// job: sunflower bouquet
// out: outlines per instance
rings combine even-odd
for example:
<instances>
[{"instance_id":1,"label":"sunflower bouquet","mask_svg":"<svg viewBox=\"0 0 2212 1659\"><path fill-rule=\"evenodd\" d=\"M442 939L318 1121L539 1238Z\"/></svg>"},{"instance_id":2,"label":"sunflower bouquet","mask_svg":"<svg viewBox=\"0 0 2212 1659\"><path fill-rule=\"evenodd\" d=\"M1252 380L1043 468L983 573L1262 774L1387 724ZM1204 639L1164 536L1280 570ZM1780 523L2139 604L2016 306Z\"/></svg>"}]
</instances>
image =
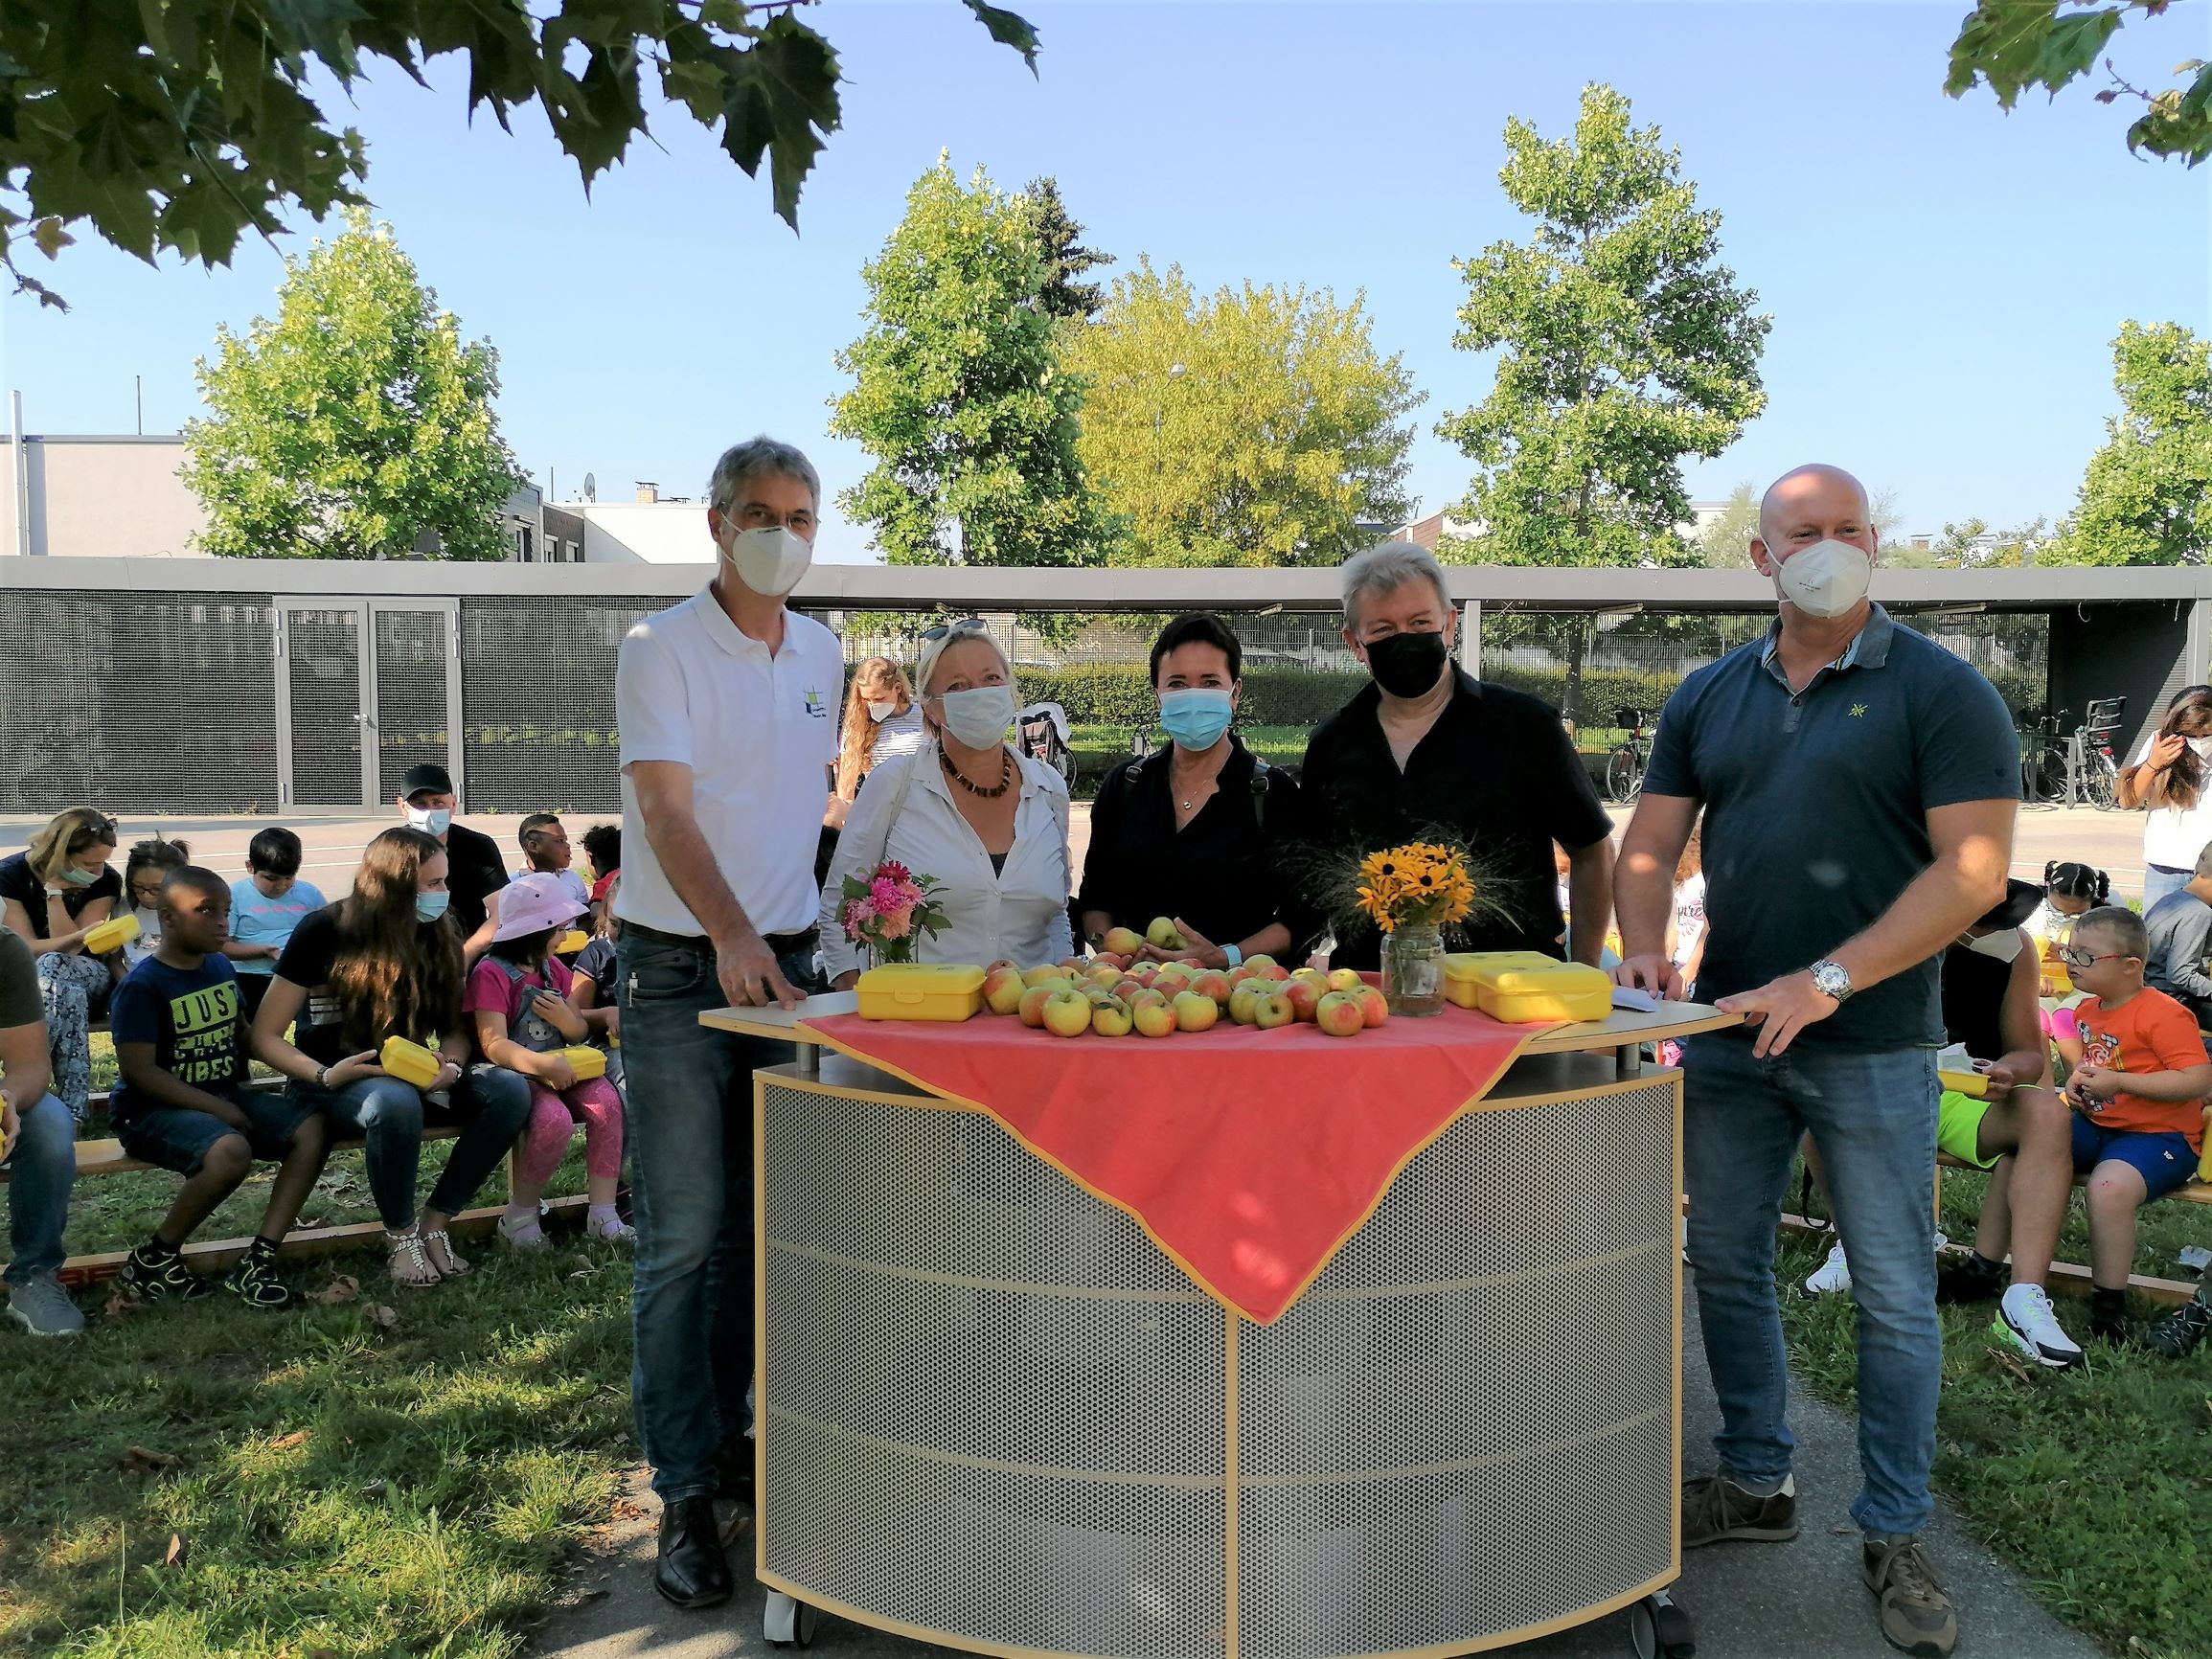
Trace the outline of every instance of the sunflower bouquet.
<instances>
[{"instance_id":1,"label":"sunflower bouquet","mask_svg":"<svg viewBox=\"0 0 2212 1659\"><path fill-rule=\"evenodd\" d=\"M1477 885L1463 850L1439 843L1414 842L1367 854L1359 863L1357 894L1360 909L1385 936L1408 925L1439 927L1453 926L1467 920L1476 906Z\"/></svg>"}]
</instances>

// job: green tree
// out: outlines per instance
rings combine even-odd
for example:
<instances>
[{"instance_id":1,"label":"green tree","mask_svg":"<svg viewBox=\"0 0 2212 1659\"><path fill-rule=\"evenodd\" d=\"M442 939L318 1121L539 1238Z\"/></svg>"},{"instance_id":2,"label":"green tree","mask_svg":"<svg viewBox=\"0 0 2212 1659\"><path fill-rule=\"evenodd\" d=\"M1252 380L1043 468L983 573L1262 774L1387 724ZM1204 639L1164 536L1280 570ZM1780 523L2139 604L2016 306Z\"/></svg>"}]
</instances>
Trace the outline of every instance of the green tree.
<instances>
[{"instance_id":1,"label":"green tree","mask_svg":"<svg viewBox=\"0 0 2212 1659\"><path fill-rule=\"evenodd\" d=\"M2108 442L2089 461L2076 505L2041 562L2105 565L2173 565L2212 563L2212 345L2178 323L2146 326L2130 320L2113 343L2114 379L2123 409L2107 422Z\"/></svg>"},{"instance_id":2,"label":"green tree","mask_svg":"<svg viewBox=\"0 0 2212 1659\"><path fill-rule=\"evenodd\" d=\"M1940 534L1924 547L1886 541L1882 545L1881 563L1895 569L1996 569L2018 568L2039 562L2039 552L2050 536L2047 522L2041 515L2026 524L1993 532L1986 519L1976 516L1958 522L1946 522Z\"/></svg>"},{"instance_id":3,"label":"green tree","mask_svg":"<svg viewBox=\"0 0 2212 1659\"><path fill-rule=\"evenodd\" d=\"M1725 510L1699 533L1698 548L1700 562L1711 568L1750 568L1748 542L1758 530L1759 491L1751 481L1736 484L1728 498Z\"/></svg>"},{"instance_id":4,"label":"green tree","mask_svg":"<svg viewBox=\"0 0 2212 1659\"><path fill-rule=\"evenodd\" d=\"M222 328L215 358L197 362L197 380L211 416L186 423L184 477L210 514L198 545L217 557L371 558L412 553L427 534L446 559L498 559L508 551L496 513L521 480L490 406L498 391L497 353L487 341L464 342L456 317L441 309L386 225L371 226L363 210L349 209L345 233L287 261L275 321L257 319L243 338Z\"/></svg>"},{"instance_id":5,"label":"green tree","mask_svg":"<svg viewBox=\"0 0 2212 1659\"><path fill-rule=\"evenodd\" d=\"M1469 285L1453 345L1464 351L1501 350L1492 392L1479 407L1445 417L1436 429L1481 467L1457 512L1480 525L1474 539L1450 546L1451 554L1504 564L1634 565L1689 563L1695 557L1677 527L1691 516L1680 458L1720 454L1765 404L1757 365L1770 322L1720 259L1720 215L1699 209L1676 150L1662 147L1658 128L1631 129L1630 102L1608 85L1585 87L1573 136L1547 143L1526 121L1508 120L1501 182L1514 204L1538 222L1529 242L1495 241L1476 259L1454 261ZM1570 639L1565 713L1573 717L1588 627Z\"/></svg>"},{"instance_id":6,"label":"green tree","mask_svg":"<svg viewBox=\"0 0 2212 1659\"><path fill-rule=\"evenodd\" d=\"M1412 431L1401 419L1422 401L1399 355L1379 355L1361 296L1340 305L1331 292L1251 284L1199 296L1176 266L1162 274L1141 258L1137 268L1116 282L1100 321L1064 338L1063 355L1088 386L1080 452L1089 474L1128 529L1113 562L1194 566L1334 563L1362 544L1359 519L1399 519L1411 506L1403 488Z\"/></svg>"},{"instance_id":7,"label":"green tree","mask_svg":"<svg viewBox=\"0 0 2212 1659\"><path fill-rule=\"evenodd\" d=\"M1981 0L1966 17L1950 49L1946 93L1958 99L1978 83L1986 83L2008 112L2025 88L2041 84L2054 98L2063 87L2091 70L2131 11L2153 17L2167 11L2172 0L2122 0L2116 4L2095 4L2090 0ZM2194 57L2176 64L2173 75L2192 77L2188 82L2155 90L2133 86L2105 59L2109 84L2095 95L2097 102L2109 104L2125 97L2142 108L2125 135L2131 151L2182 159L2192 168L2212 153L2212 65Z\"/></svg>"},{"instance_id":8,"label":"green tree","mask_svg":"<svg viewBox=\"0 0 2212 1659\"><path fill-rule=\"evenodd\" d=\"M1054 178L1046 176L1032 180L1022 193L1031 210L1033 228L1039 243L1046 275L1039 298L1045 311L1057 318L1088 321L1094 318L1104 303L1105 289L1101 284L1077 281L1086 271L1114 262L1112 257L1080 245L1085 228L1072 218Z\"/></svg>"},{"instance_id":9,"label":"green tree","mask_svg":"<svg viewBox=\"0 0 2212 1659\"><path fill-rule=\"evenodd\" d=\"M18 266L18 240L28 238L51 260L72 239L65 226L85 219L105 239L149 261L160 249L207 264L226 264L241 233L275 236L295 207L319 220L334 208L366 205L367 147L357 129L333 127L308 92L319 82L346 91L380 57L420 81L429 58L454 53L468 60L468 110L487 105L504 129L513 109L537 103L586 186L646 131L645 73L653 71L661 97L719 134L720 147L750 176L767 162L776 212L795 227L801 185L841 113L838 59L827 39L793 15L798 0L571 0L534 7L521 0L71 0L71 4L0 4L0 258L19 288L57 306L61 298ZM1035 71L1038 37L1024 18L981 0L962 1L995 39L1017 50Z\"/></svg>"},{"instance_id":10,"label":"green tree","mask_svg":"<svg viewBox=\"0 0 2212 1659\"><path fill-rule=\"evenodd\" d=\"M1056 321L1042 303L1047 273L1027 200L1000 193L980 168L964 187L944 155L909 192L904 217L863 274L869 293L864 332L835 359L855 384L832 403L832 432L859 442L876 462L864 479L837 498L848 518L873 526L876 542L889 562L1064 566L1098 562L1103 527L1076 449L1083 383L1059 365L1054 343Z\"/></svg>"}]
</instances>

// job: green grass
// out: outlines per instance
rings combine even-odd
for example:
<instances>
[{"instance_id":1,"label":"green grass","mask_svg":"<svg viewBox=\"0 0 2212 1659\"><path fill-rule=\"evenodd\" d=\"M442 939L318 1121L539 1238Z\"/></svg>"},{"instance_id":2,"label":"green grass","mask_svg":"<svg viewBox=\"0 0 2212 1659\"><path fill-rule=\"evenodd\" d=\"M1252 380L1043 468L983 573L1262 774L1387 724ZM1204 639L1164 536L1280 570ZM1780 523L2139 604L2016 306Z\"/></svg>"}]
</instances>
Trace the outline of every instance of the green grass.
<instances>
[{"instance_id":1,"label":"green grass","mask_svg":"<svg viewBox=\"0 0 2212 1659\"><path fill-rule=\"evenodd\" d=\"M2149 1659L2202 1659L2212 1648L2212 1347L2176 1363L2137 1350L2090 1345L2087 1369L2061 1374L2018 1365L1987 1329L1995 1308L1984 1305L1943 1308L1946 1346L1934 1485L1977 1534L2011 1560L2055 1615L2123 1651ZM1779 1264L1784 1319L1794 1368L1814 1392L1848 1412L1856 1407L1854 1313L1847 1298L1806 1299L1787 1293L1817 1265L1829 1240L1787 1237ZM2183 1277L2174 1256L2183 1244L2212 1242L2212 1210L2166 1201L2142 1211L2135 1271L2166 1278ZM1971 1241L1985 1176L1946 1171L1942 1228L1954 1241ZM2087 1261L2087 1232L2078 1191L2058 1251L2061 1260ZM2086 1333L2087 1301L2061 1295L2059 1316L2078 1340ZM2146 1302L2135 1310L2145 1319L2164 1310Z\"/></svg>"}]
</instances>

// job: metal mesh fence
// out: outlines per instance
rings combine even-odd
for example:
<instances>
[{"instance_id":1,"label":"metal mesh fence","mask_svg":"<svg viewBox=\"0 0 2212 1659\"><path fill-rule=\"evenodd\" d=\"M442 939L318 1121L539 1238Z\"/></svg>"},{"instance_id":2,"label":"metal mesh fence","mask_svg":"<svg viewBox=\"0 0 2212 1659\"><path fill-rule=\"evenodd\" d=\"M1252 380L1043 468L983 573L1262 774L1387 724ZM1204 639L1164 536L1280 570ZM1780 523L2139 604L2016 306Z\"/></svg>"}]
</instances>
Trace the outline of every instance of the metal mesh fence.
<instances>
[{"instance_id":1,"label":"metal mesh fence","mask_svg":"<svg viewBox=\"0 0 2212 1659\"><path fill-rule=\"evenodd\" d=\"M464 599L460 616L467 802L475 810L612 810L620 805L614 691L617 654L624 636L639 618L666 607L665 602L522 595Z\"/></svg>"},{"instance_id":2,"label":"metal mesh fence","mask_svg":"<svg viewBox=\"0 0 2212 1659\"><path fill-rule=\"evenodd\" d=\"M278 795L273 624L265 596L16 591L4 596L6 649L0 651L0 809L49 813L78 803L124 811L273 808Z\"/></svg>"},{"instance_id":3,"label":"metal mesh fence","mask_svg":"<svg viewBox=\"0 0 2212 1659\"><path fill-rule=\"evenodd\" d=\"M405 770L422 761L446 765L449 750L447 633L449 623L444 611L378 610L376 614L376 724L380 774L379 800L396 799Z\"/></svg>"}]
</instances>

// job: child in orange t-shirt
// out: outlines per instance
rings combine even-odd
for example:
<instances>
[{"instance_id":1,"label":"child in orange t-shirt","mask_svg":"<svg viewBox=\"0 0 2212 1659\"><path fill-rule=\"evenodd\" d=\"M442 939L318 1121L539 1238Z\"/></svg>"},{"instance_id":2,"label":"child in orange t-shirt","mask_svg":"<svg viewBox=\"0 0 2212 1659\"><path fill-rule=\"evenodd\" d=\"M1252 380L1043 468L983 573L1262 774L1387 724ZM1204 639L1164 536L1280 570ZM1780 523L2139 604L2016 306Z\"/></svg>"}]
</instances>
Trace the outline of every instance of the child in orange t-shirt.
<instances>
[{"instance_id":1,"label":"child in orange t-shirt","mask_svg":"<svg viewBox=\"0 0 2212 1659\"><path fill-rule=\"evenodd\" d=\"M2060 955L2075 987L2089 995L2076 1010L2085 1061L2071 1076L2065 1093L2073 1110L2074 1169L2089 1171L2087 1193L2090 1231L2092 1281L2091 1334L2117 1341L2126 1335L2125 1294L2135 1243L2135 1212L2142 1204L2178 1188L2193 1177L2202 1138L2202 1101L2212 1090L2212 1062L2193 1014L2178 1000L2143 984L2147 939L2141 918L2122 907L2105 907L2085 914Z\"/></svg>"}]
</instances>

